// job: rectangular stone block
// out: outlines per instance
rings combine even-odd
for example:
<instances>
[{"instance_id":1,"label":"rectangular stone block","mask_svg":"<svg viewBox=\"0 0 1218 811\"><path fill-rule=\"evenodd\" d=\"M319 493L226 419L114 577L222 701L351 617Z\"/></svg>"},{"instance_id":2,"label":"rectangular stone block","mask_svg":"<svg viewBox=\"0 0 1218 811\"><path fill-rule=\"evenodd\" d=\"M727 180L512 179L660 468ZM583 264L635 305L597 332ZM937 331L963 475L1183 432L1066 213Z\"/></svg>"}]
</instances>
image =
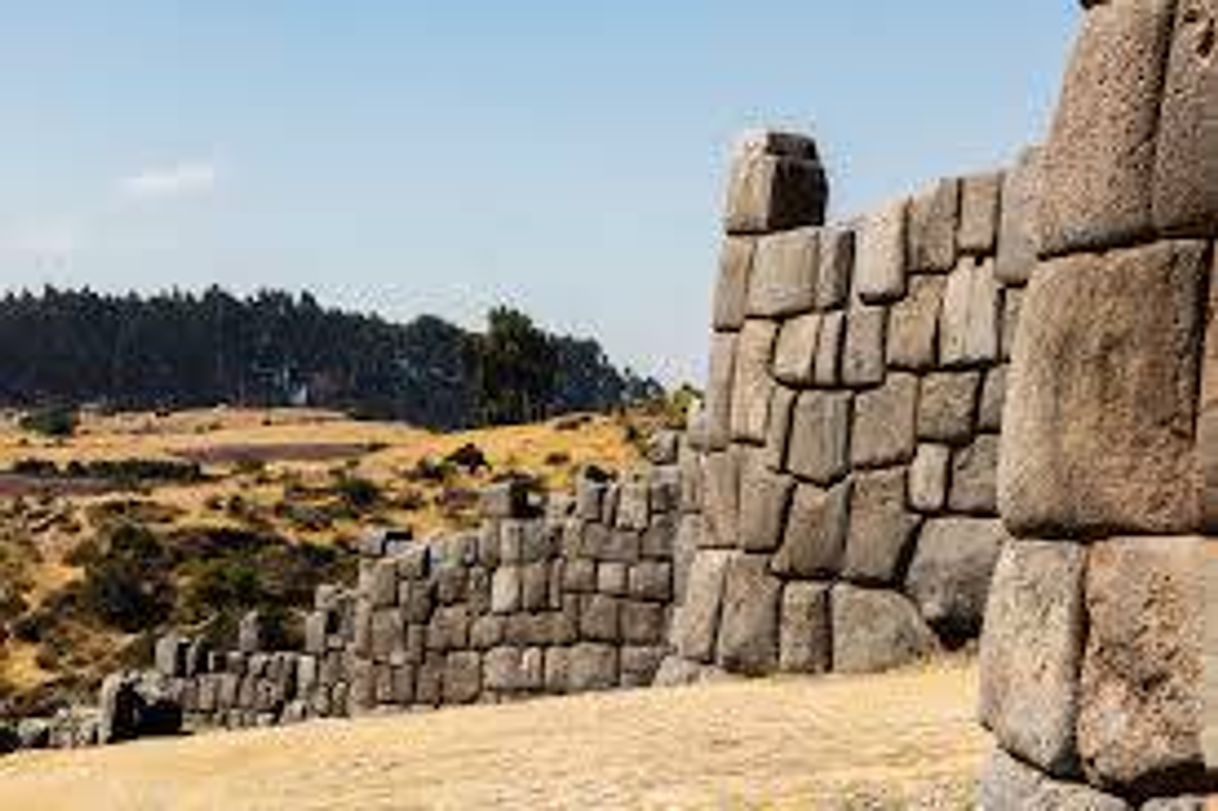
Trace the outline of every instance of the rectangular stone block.
<instances>
[{"instance_id":1,"label":"rectangular stone block","mask_svg":"<svg viewBox=\"0 0 1218 811\"><path fill-rule=\"evenodd\" d=\"M783 155L775 155L753 145L746 145L739 150L732 164L724 222L725 230L730 234L762 233L809 225L823 224L827 193L827 181L818 159Z\"/></svg>"},{"instance_id":2,"label":"rectangular stone block","mask_svg":"<svg viewBox=\"0 0 1218 811\"><path fill-rule=\"evenodd\" d=\"M597 565L597 590L603 594L622 596L626 595L627 589L628 568L626 563L619 562L603 562Z\"/></svg>"},{"instance_id":3,"label":"rectangular stone block","mask_svg":"<svg viewBox=\"0 0 1218 811\"><path fill-rule=\"evenodd\" d=\"M960 252L967 254L989 255L995 252L1000 206L1000 193L1003 178L1001 173L994 172L972 175L963 179L961 185L960 223L957 241Z\"/></svg>"},{"instance_id":4,"label":"rectangular stone block","mask_svg":"<svg viewBox=\"0 0 1218 811\"><path fill-rule=\"evenodd\" d=\"M1001 512L1014 534L1049 537L1080 533L1188 533L1198 527L1200 475L1193 438L1196 415L1203 290L1208 273L1203 242L1162 242L1139 248L1063 258L1039 267L1028 288L1005 407L999 477Z\"/></svg>"},{"instance_id":5,"label":"rectangular stone block","mask_svg":"<svg viewBox=\"0 0 1218 811\"><path fill-rule=\"evenodd\" d=\"M731 421L738 333L712 333L705 411L705 424L706 442L709 448L716 450L726 448L731 438Z\"/></svg>"},{"instance_id":6,"label":"rectangular stone block","mask_svg":"<svg viewBox=\"0 0 1218 811\"><path fill-rule=\"evenodd\" d=\"M821 485L828 485L845 475L849 471L852 397L849 393L812 391L800 394L795 404L789 441L787 467L795 475Z\"/></svg>"},{"instance_id":7,"label":"rectangular stone block","mask_svg":"<svg viewBox=\"0 0 1218 811\"><path fill-rule=\"evenodd\" d=\"M1128 244L1152 233L1152 191L1156 145L1175 0L1112 0L1089 8L1067 70L1056 113L1042 158L1044 193L1040 195L1040 255L1045 256Z\"/></svg>"},{"instance_id":8,"label":"rectangular stone block","mask_svg":"<svg viewBox=\"0 0 1218 811\"><path fill-rule=\"evenodd\" d=\"M1005 173L1001 194L1001 211L994 277L1003 285L1022 285L1027 283L1037 263L1038 239L1037 219L1040 189L1039 163L1041 151L1039 147L1031 147L1022 151L1014 166Z\"/></svg>"},{"instance_id":9,"label":"rectangular stone block","mask_svg":"<svg viewBox=\"0 0 1218 811\"><path fill-rule=\"evenodd\" d=\"M936 372L922 378L917 413L917 435L919 440L952 444L966 443L974 434L974 420L980 376L979 372Z\"/></svg>"},{"instance_id":10,"label":"rectangular stone block","mask_svg":"<svg viewBox=\"0 0 1218 811\"><path fill-rule=\"evenodd\" d=\"M765 440L768 421L770 398L774 384L770 374L770 364L777 331L776 323L749 318L741 332L737 346L731 413L731 435L733 439L761 444Z\"/></svg>"},{"instance_id":11,"label":"rectangular stone block","mask_svg":"<svg viewBox=\"0 0 1218 811\"><path fill-rule=\"evenodd\" d=\"M566 669L566 691L574 693L597 690L607 690L617 686L619 679L618 662L618 648L612 645L589 643L580 643L570 648L567 654Z\"/></svg>"},{"instance_id":12,"label":"rectangular stone block","mask_svg":"<svg viewBox=\"0 0 1218 811\"><path fill-rule=\"evenodd\" d=\"M848 227L831 226L821 229L819 269L815 299L815 305L818 310L825 311L844 307L849 296L856 255L856 232Z\"/></svg>"},{"instance_id":13,"label":"rectangular stone block","mask_svg":"<svg viewBox=\"0 0 1218 811\"><path fill-rule=\"evenodd\" d=\"M977 515L997 515L997 475L999 440L998 435L978 435L970 445L953 450L949 506L953 511Z\"/></svg>"},{"instance_id":14,"label":"rectangular stone block","mask_svg":"<svg viewBox=\"0 0 1218 811\"><path fill-rule=\"evenodd\" d=\"M827 490L801 483L795 490L781 547L772 562L773 570L781 575L806 578L835 576L841 569L849 524L849 510L851 483L847 479Z\"/></svg>"},{"instance_id":15,"label":"rectangular stone block","mask_svg":"<svg viewBox=\"0 0 1218 811\"><path fill-rule=\"evenodd\" d=\"M704 463L706 541L720 547L735 547L739 534L739 501L741 469L739 448L708 454Z\"/></svg>"},{"instance_id":16,"label":"rectangular stone block","mask_svg":"<svg viewBox=\"0 0 1218 811\"><path fill-rule=\"evenodd\" d=\"M1006 380L1007 366L998 366L986 371L982 387L980 404L978 409L977 426L979 430L998 433L1001 427L1002 411L1005 401Z\"/></svg>"},{"instance_id":17,"label":"rectangular stone block","mask_svg":"<svg viewBox=\"0 0 1218 811\"><path fill-rule=\"evenodd\" d=\"M885 205L865 217L859 229L856 262L855 292L860 300L869 304L878 304L897 300L906 294L906 258L907 200L901 199Z\"/></svg>"},{"instance_id":18,"label":"rectangular stone block","mask_svg":"<svg viewBox=\"0 0 1218 811\"><path fill-rule=\"evenodd\" d=\"M855 468L882 466L911 461L915 450L915 419L918 412L918 379L910 374L893 372L881 387L860 393L855 399L855 411L851 445L851 461Z\"/></svg>"},{"instance_id":19,"label":"rectangular stone block","mask_svg":"<svg viewBox=\"0 0 1218 811\"><path fill-rule=\"evenodd\" d=\"M638 645L658 644L664 639L666 630L665 615L665 606L657 603L626 600L620 606L621 640L627 644Z\"/></svg>"},{"instance_id":20,"label":"rectangular stone block","mask_svg":"<svg viewBox=\"0 0 1218 811\"><path fill-rule=\"evenodd\" d=\"M678 654L683 658L695 661L708 662L713 661L720 619L725 575L729 562L736 553L722 550L699 550L694 557L689 569L684 599L674 613L672 639Z\"/></svg>"},{"instance_id":21,"label":"rectangular stone block","mask_svg":"<svg viewBox=\"0 0 1218 811\"><path fill-rule=\"evenodd\" d=\"M912 603L898 592L885 589L859 588L846 583L838 583L833 588L830 599L833 631L833 667L836 672L847 673L877 672L907 664L936 652L938 648L937 640Z\"/></svg>"},{"instance_id":22,"label":"rectangular stone block","mask_svg":"<svg viewBox=\"0 0 1218 811\"><path fill-rule=\"evenodd\" d=\"M1004 362L1009 360L1012 356L1015 339L1024 291L1022 288L1008 288L1003 289L1002 299L1003 303L1000 343L1000 357Z\"/></svg>"},{"instance_id":23,"label":"rectangular stone block","mask_svg":"<svg viewBox=\"0 0 1218 811\"><path fill-rule=\"evenodd\" d=\"M923 443L919 445L909 473L909 502L911 507L920 512L934 513L943 509L947 501L948 474L952 450L947 445Z\"/></svg>"},{"instance_id":24,"label":"rectangular stone block","mask_svg":"<svg viewBox=\"0 0 1218 811\"><path fill-rule=\"evenodd\" d=\"M818 228L802 228L768 235L757 238L747 300L747 315L751 317L776 318L808 312L813 307L817 282L820 249Z\"/></svg>"},{"instance_id":25,"label":"rectangular stone block","mask_svg":"<svg viewBox=\"0 0 1218 811\"><path fill-rule=\"evenodd\" d=\"M841 310L822 314L814 366L814 383L818 386L837 386L841 380L841 359L845 338L846 316Z\"/></svg>"},{"instance_id":26,"label":"rectangular stone block","mask_svg":"<svg viewBox=\"0 0 1218 811\"><path fill-rule=\"evenodd\" d=\"M717 330L739 330L743 325L746 313L750 280L756 240L748 237L726 237L722 245L719 263L719 274L713 301L713 327Z\"/></svg>"},{"instance_id":27,"label":"rectangular stone block","mask_svg":"<svg viewBox=\"0 0 1218 811\"><path fill-rule=\"evenodd\" d=\"M443 681L443 700L445 704L455 704L474 703L481 691L481 657L477 652L467 651L452 652L446 657Z\"/></svg>"},{"instance_id":28,"label":"rectangular stone block","mask_svg":"<svg viewBox=\"0 0 1218 811\"><path fill-rule=\"evenodd\" d=\"M792 582L785 586L782 597L779 666L783 672L812 673L824 673L830 669L831 643L831 631L829 605L829 586L825 584Z\"/></svg>"},{"instance_id":29,"label":"rectangular stone block","mask_svg":"<svg viewBox=\"0 0 1218 811\"><path fill-rule=\"evenodd\" d=\"M672 596L672 564L668 562L652 561L644 561L631 567L629 574L629 594L636 599L663 602L669 601Z\"/></svg>"},{"instance_id":30,"label":"rectangular stone block","mask_svg":"<svg viewBox=\"0 0 1218 811\"><path fill-rule=\"evenodd\" d=\"M781 382L793 386L808 386L813 382L818 338L820 329L821 317L819 313L810 313L785 320L779 331L774 356L774 377Z\"/></svg>"},{"instance_id":31,"label":"rectangular stone block","mask_svg":"<svg viewBox=\"0 0 1218 811\"><path fill-rule=\"evenodd\" d=\"M519 610L521 597L521 580L520 567L511 565L501 565L492 576L491 609L494 613L509 613Z\"/></svg>"},{"instance_id":32,"label":"rectangular stone block","mask_svg":"<svg viewBox=\"0 0 1218 811\"><path fill-rule=\"evenodd\" d=\"M854 478L851 500L849 527L843 573L846 578L859 582L881 584L894 582L898 577L919 522L918 517L906 510L906 469L897 468L857 474Z\"/></svg>"},{"instance_id":33,"label":"rectangular stone block","mask_svg":"<svg viewBox=\"0 0 1218 811\"><path fill-rule=\"evenodd\" d=\"M990 587L980 647L980 719L1006 749L1052 774L1068 774L1077 768L1075 728L1079 704L1078 678L1083 656L1085 629L1083 582L1087 553L1083 545L1060 541L1044 542L1018 540L1007 544L999 556Z\"/></svg>"},{"instance_id":34,"label":"rectangular stone block","mask_svg":"<svg viewBox=\"0 0 1218 811\"><path fill-rule=\"evenodd\" d=\"M960 183L957 178L943 179L915 196L909 205L907 252L909 269L913 271L932 272L948 272L955 266L957 258L957 247L956 238L960 213Z\"/></svg>"},{"instance_id":35,"label":"rectangular stone block","mask_svg":"<svg viewBox=\"0 0 1218 811\"><path fill-rule=\"evenodd\" d=\"M966 366L997 361L999 352L999 323L1000 291L993 274L993 259L988 259L976 264L973 258L965 257L949 276L944 295L940 325L940 359L945 366Z\"/></svg>"},{"instance_id":36,"label":"rectangular stone block","mask_svg":"<svg viewBox=\"0 0 1218 811\"><path fill-rule=\"evenodd\" d=\"M742 485L740 507L740 548L749 551L769 551L777 548L782 537L787 508L795 485L790 476L772 472L759 463L746 464Z\"/></svg>"},{"instance_id":37,"label":"rectangular stone block","mask_svg":"<svg viewBox=\"0 0 1218 811\"><path fill-rule=\"evenodd\" d=\"M776 386L771 401L771 411L765 446L762 456L765 465L775 471L782 471L785 465L793 412L797 396L796 392L782 386Z\"/></svg>"},{"instance_id":38,"label":"rectangular stone block","mask_svg":"<svg viewBox=\"0 0 1218 811\"><path fill-rule=\"evenodd\" d=\"M877 385L883 381L885 365L885 344L887 309L881 306L857 306L848 311L846 321L846 332L841 364L841 381L849 387Z\"/></svg>"},{"instance_id":39,"label":"rectangular stone block","mask_svg":"<svg viewBox=\"0 0 1218 811\"><path fill-rule=\"evenodd\" d=\"M937 359L937 344L939 322L945 284L943 277L920 275L911 278L908 295L892 306L889 315L887 334L887 364L892 368L915 370L926 370L935 366Z\"/></svg>"},{"instance_id":40,"label":"rectangular stone block","mask_svg":"<svg viewBox=\"0 0 1218 811\"><path fill-rule=\"evenodd\" d=\"M729 671L751 675L761 675L775 671L778 660L778 628L781 581L769 573L767 555L741 555L732 559L728 565L724 585L722 614L716 661L719 666Z\"/></svg>"},{"instance_id":41,"label":"rectangular stone block","mask_svg":"<svg viewBox=\"0 0 1218 811\"><path fill-rule=\"evenodd\" d=\"M579 614L579 631L582 638L596 641L615 642L620 639L619 621L620 599L600 594L581 596Z\"/></svg>"}]
</instances>

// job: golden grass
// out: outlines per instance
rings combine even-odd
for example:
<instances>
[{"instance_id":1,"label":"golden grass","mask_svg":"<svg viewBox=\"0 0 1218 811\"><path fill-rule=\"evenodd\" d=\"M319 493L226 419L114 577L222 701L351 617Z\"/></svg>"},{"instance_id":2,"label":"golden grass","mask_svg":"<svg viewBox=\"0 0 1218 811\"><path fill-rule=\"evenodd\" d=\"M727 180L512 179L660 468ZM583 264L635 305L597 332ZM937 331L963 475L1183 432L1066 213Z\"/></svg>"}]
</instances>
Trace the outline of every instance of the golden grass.
<instances>
[{"instance_id":1,"label":"golden grass","mask_svg":"<svg viewBox=\"0 0 1218 811\"><path fill-rule=\"evenodd\" d=\"M987 740L973 719L977 680L974 662L953 661L885 675L756 681L588 695L510 705L461 708L425 714L311 723L294 727L213 734L82 751L23 753L0 761L0 808L111 809L697 808L972 808L974 776Z\"/></svg>"}]
</instances>

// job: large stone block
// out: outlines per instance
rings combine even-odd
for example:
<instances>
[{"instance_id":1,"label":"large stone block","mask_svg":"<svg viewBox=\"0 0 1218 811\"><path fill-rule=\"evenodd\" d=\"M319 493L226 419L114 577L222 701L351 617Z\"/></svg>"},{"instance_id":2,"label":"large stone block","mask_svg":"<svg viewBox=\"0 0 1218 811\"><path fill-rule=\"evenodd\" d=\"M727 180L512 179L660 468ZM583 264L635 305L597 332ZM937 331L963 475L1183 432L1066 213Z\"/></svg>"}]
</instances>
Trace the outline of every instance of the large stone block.
<instances>
[{"instance_id":1,"label":"large stone block","mask_svg":"<svg viewBox=\"0 0 1218 811\"><path fill-rule=\"evenodd\" d=\"M906 510L906 470L901 468L857 474L854 478L851 501L849 528L843 573L848 579L870 583L892 583L899 577L919 518Z\"/></svg>"},{"instance_id":2,"label":"large stone block","mask_svg":"<svg viewBox=\"0 0 1218 811\"><path fill-rule=\"evenodd\" d=\"M980 719L1005 748L1051 774L1070 774L1077 764L1075 728L1079 707L1078 678L1082 660L1085 629L1083 590L1086 550L1084 546L1061 541L1041 542L1019 540L1006 543L998 559L989 590L980 646Z\"/></svg>"},{"instance_id":3,"label":"large stone block","mask_svg":"<svg viewBox=\"0 0 1218 811\"><path fill-rule=\"evenodd\" d=\"M782 593L779 666L783 672L820 673L829 671L831 663L831 630L829 604L829 585L821 583L792 583L787 584Z\"/></svg>"},{"instance_id":4,"label":"large stone block","mask_svg":"<svg viewBox=\"0 0 1218 811\"><path fill-rule=\"evenodd\" d=\"M654 645L663 641L666 629L665 620L665 607L657 603L628 600L622 602L620 611L621 629L621 638L625 643L635 645Z\"/></svg>"},{"instance_id":5,"label":"large stone block","mask_svg":"<svg viewBox=\"0 0 1218 811\"><path fill-rule=\"evenodd\" d=\"M821 315L817 313L810 313L789 319L783 323L778 335L774 359L774 377L781 382L794 386L808 386L813 382L818 339L821 321Z\"/></svg>"},{"instance_id":6,"label":"large stone block","mask_svg":"<svg viewBox=\"0 0 1218 811\"><path fill-rule=\"evenodd\" d=\"M924 370L932 368L936 364L938 331L945 281L941 276L918 275L911 278L909 291L906 297L892 306L889 316L887 335L887 362L890 367L903 369Z\"/></svg>"},{"instance_id":7,"label":"large stone block","mask_svg":"<svg viewBox=\"0 0 1218 811\"><path fill-rule=\"evenodd\" d=\"M840 362L840 380L848 386L864 386L877 385L883 381L885 365L885 344L887 309L882 306L856 306L847 311L844 345Z\"/></svg>"},{"instance_id":8,"label":"large stone block","mask_svg":"<svg viewBox=\"0 0 1218 811\"><path fill-rule=\"evenodd\" d=\"M739 146L731 169L724 222L727 233L761 233L823 223L828 191L828 184L812 140L784 134L777 140L766 134L759 137L749 136ZM803 143L798 148L788 148L797 141Z\"/></svg>"},{"instance_id":9,"label":"large stone block","mask_svg":"<svg viewBox=\"0 0 1218 811\"><path fill-rule=\"evenodd\" d=\"M717 332L712 334L705 411L704 410L706 443L710 449L722 449L727 447L731 438L731 422L738 334Z\"/></svg>"},{"instance_id":10,"label":"large stone block","mask_svg":"<svg viewBox=\"0 0 1218 811\"><path fill-rule=\"evenodd\" d=\"M981 396L977 414L977 426L979 430L999 433L1001 428L1002 412L1005 401L1007 366L998 366L986 371L981 391Z\"/></svg>"},{"instance_id":11,"label":"large stone block","mask_svg":"<svg viewBox=\"0 0 1218 811\"><path fill-rule=\"evenodd\" d=\"M922 378L917 411L917 437L921 440L951 444L960 444L968 441L973 435L977 396L980 374L976 372L935 372Z\"/></svg>"},{"instance_id":12,"label":"large stone block","mask_svg":"<svg viewBox=\"0 0 1218 811\"><path fill-rule=\"evenodd\" d=\"M807 577L832 577L840 571L848 532L851 482L844 481L827 490L801 483L796 489L792 501L782 545L771 563L775 571L786 576Z\"/></svg>"},{"instance_id":13,"label":"large stone block","mask_svg":"<svg viewBox=\"0 0 1218 811\"><path fill-rule=\"evenodd\" d=\"M995 362L999 355L1001 290L994 277L992 258L977 262L971 257L964 257L949 276L944 294L939 335L940 362L947 366L964 366Z\"/></svg>"},{"instance_id":14,"label":"large stone block","mask_svg":"<svg viewBox=\"0 0 1218 811\"><path fill-rule=\"evenodd\" d=\"M872 304L894 301L906 294L906 221L907 201L902 199L885 205L864 218L859 230L856 261L855 290L858 297L864 302Z\"/></svg>"},{"instance_id":15,"label":"large stone block","mask_svg":"<svg viewBox=\"0 0 1218 811\"><path fill-rule=\"evenodd\" d=\"M722 603L724 581L728 563L735 553L719 550L701 550L696 553L690 566L683 600L674 613L672 632L672 640L677 651L683 658L705 662L713 661Z\"/></svg>"},{"instance_id":16,"label":"large stone block","mask_svg":"<svg viewBox=\"0 0 1218 811\"><path fill-rule=\"evenodd\" d=\"M983 173L964 178L961 183L960 221L957 241L960 253L987 255L994 253L996 243L1000 204L1000 193L1003 178L1001 173Z\"/></svg>"},{"instance_id":17,"label":"large stone block","mask_svg":"<svg viewBox=\"0 0 1218 811\"><path fill-rule=\"evenodd\" d=\"M759 237L756 242L747 303L747 314L752 317L778 318L810 311L813 307L817 282L820 249L818 228L802 228Z\"/></svg>"},{"instance_id":18,"label":"large stone block","mask_svg":"<svg viewBox=\"0 0 1218 811\"><path fill-rule=\"evenodd\" d=\"M769 403L774 384L770 375L770 364L778 326L771 321L749 319L740 333L737 346L731 413L731 434L734 439L758 443L764 442L768 423Z\"/></svg>"},{"instance_id":19,"label":"large stone block","mask_svg":"<svg viewBox=\"0 0 1218 811\"><path fill-rule=\"evenodd\" d=\"M936 444L920 444L909 472L909 505L917 511L931 513L943 510L947 497L948 475L951 452L949 446Z\"/></svg>"},{"instance_id":20,"label":"large stone block","mask_svg":"<svg viewBox=\"0 0 1218 811\"><path fill-rule=\"evenodd\" d=\"M592 643L581 643L570 648L566 656L566 688L568 692L578 692L613 689L618 683L618 648L612 645Z\"/></svg>"},{"instance_id":21,"label":"large stone block","mask_svg":"<svg viewBox=\"0 0 1218 811\"><path fill-rule=\"evenodd\" d=\"M845 475L849 470L850 447L851 395L837 392L810 391L800 394L794 408L788 446L787 467L795 475L822 485L828 485Z\"/></svg>"},{"instance_id":22,"label":"large stone block","mask_svg":"<svg viewBox=\"0 0 1218 811\"><path fill-rule=\"evenodd\" d=\"M842 583L833 587L831 597L833 637L833 669L845 673L875 672L899 666L931 654L938 648L935 638L911 602L898 593L886 590L865 589Z\"/></svg>"},{"instance_id":23,"label":"large stone block","mask_svg":"<svg viewBox=\"0 0 1218 811\"><path fill-rule=\"evenodd\" d=\"M821 229L820 246L820 257L815 302L816 308L823 311L843 307L846 303L850 290L856 254L856 238L855 231L847 227L831 226Z\"/></svg>"},{"instance_id":24,"label":"large stone block","mask_svg":"<svg viewBox=\"0 0 1218 811\"><path fill-rule=\"evenodd\" d=\"M765 446L761 454L764 464L772 470L779 471L785 469L793 412L797 397L796 392L783 386L775 386L771 401L770 417Z\"/></svg>"},{"instance_id":25,"label":"large stone block","mask_svg":"<svg viewBox=\"0 0 1218 811\"><path fill-rule=\"evenodd\" d=\"M741 454L737 448L709 454L704 459L704 514L706 519L704 544L723 547L735 547L739 536L739 500L741 473Z\"/></svg>"},{"instance_id":26,"label":"large stone block","mask_svg":"<svg viewBox=\"0 0 1218 811\"><path fill-rule=\"evenodd\" d=\"M981 627L991 577L996 561L1007 536L999 520L947 518L930 520L923 525L906 581L906 590L930 625L943 638L951 642L962 642L976 637Z\"/></svg>"},{"instance_id":27,"label":"large stone block","mask_svg":"<svg viewBox=\"0 0 1218 811\"><path fill-rule=\"evenodd\" d=\"M482 688L482 678L481 657L477 652L467 651L450 652L445 659L442 693L444 704L457 704L472 703L477 700Z\"/></svg>"},{"instance_id":28,"label":"large stone block","mask_svg":"<svg viewBox=\"0 0 1218 811\"><path fill-rule=\"evenodd\" d=\"M1103 793L1082 783L1055 780L1016 759L1000 748L995 748L988 757L980 777L978 807L984 811L1056 811L1060 809L1072 811L1132 811L1132 807L1118 797Z\"/></svg>"},{"instance_id":29,"label":"large stone block","mask_svg":"<svg viewBox=\"0 0 1218 811\"><path fill-rule=\"evenodd\" d=\"M742 327L745 319L751 273L756 243L756 239L744 237L726 237L721 248L718 278L713 300L713 325L716 330L737 330Z\"/></svg>"},{"instance_id":30,"label":"large stone block","mask_svg":"<svg viewBox=\"0 0 1218 811\"><path fill-rule=\"evenodd\" d=\"M956 263L957 253L956 239L960 212L960 181L952 178L942 180L917 195L910 203L908 218L908 257L909 269L915 271L944 272L951 270Z\"/></svg>"},{"instance_id":31,"label":"large stone block","mask_svg":"<svg viewBox=\"0 0 1218 811\"><path fill-rule=\"evenodd\" d=\"M846 329L846 314L842 310L822 314L814 365L814 383L819 386L837 386L841 380L841 361Z\"/></svg>"},{"instance_id":32,"label":"large stone block","mask_svg":"<svg viewBox=\"0 0 1218 811\"><path fill-rule=\"evenodd\" d=\"M787 510L795 484L790 476L772 472L759 463L747 464L742 483L740 527L740 548L750 551L770 551L777 548L782 538Z\"/></svg>"},{"instance_id":33,"label":"large stone block","mask_svg":"<svg viewBox=\"0 0 1218 811\"><path fill-rule=\"evenodd\" d=\"M778 657L778 627L781 581L769 573L767 556L759 555L739 555L729 562L726 573L720 629L716 662L727 671L758 675L771 672L776 668Z\"/></svg>"},{"instance_id":34,"label":"large stone block","mask_svg":"<svg viewBox=\"0 0 1218 811\"><path fill-rule=\"evenodd\" d=\"M1038 240L1037 218L1039 201L1039 163L1041 152L1040 147L1031 147L1022 151L1015 165L1005 173L1001 195L1001 211L994 277L1003 285L1023 285L1029 280L1037 262Z\"/></svg>"},{"instance_id":35,"label":"large stone block","mask_svg":"<svg viewBox=\"0 0 1218 811\"><path fill-rule=\"evenodd\" d=\"M1041 256L1127 244L1152 233L1152 187L1159 116L1175 0L1111 0L1089 8L1066 74L1056 114L1042 158L1044 193L1040 195Z\"/></svg>"},{"instance_id":36,"label":"large stone block","mask_svg":"<svg viewBox=\"0 0 1218 811\"><path fill-rule=\"evenodd\" d=\"M873 467L911 461L916 447L915 432L915 419L918 412L918 380L914 375L903 373L890 373L881 387L860 393L855 399L854 427L851 437L851 461L855 467Z\"/></svg>"},{"instance_id":37,"label":"large stone block","mask_svg":"<svg viewBox=\"0 0 1218 811\"><path fill-rule=\"evenodd\" d=\"M997 477L999 441L998 435L978 435L970 446L953 449L951 481L948 503L952 511L976 515L997 515Z\"/></svg>"},{"instance_id":38,"label":"large stone block","mask_svg":"<svg viewBox=\"0 0 1218 811\"><path fill-rule=\"evenodd\" d=\"M1010 373L999 464L1000 509L1011 531L1018 535L1055 537L1064 533L1189 532L1199 525L1197 497L1200 478L1193 443L1201 330L1202 293L1208 273L1203 242L1162 242L1140 248L1058 259L1038 269L1026 293L1019 337Z\"/></svg>"},{"instance_id":39,"label":"large stone block","mask_svg":"<svg viewBox=\"0 0 1218 811\"><path fill-rule=\"evenodd\" d=\"M1204 776L1200 738L1202 727L1202 645L1205 592L1205 556L1202 539L1181 537L1116 538L1093 546L1089 555L1085 588L1089 628L1081 682L1081 707L1077 726L1079 754L1088 779L1103 786L1130 788L1157 783L1178 785L1189 780L1200 782Z\"/></svg>"}]
</instances>

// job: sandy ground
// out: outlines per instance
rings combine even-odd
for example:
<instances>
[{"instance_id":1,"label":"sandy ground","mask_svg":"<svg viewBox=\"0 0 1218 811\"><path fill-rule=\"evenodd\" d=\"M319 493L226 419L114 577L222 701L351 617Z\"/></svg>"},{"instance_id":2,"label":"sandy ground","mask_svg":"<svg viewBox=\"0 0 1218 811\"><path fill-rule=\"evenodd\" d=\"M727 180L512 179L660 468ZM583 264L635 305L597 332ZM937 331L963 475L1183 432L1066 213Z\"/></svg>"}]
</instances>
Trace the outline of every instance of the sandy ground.
<instances>
[{"instance_id":1,"label":"sandy ground","mask_svg":"<svg viewBox=\"0 0 1218 811\"><path fill-rule=\"evenodd\" d=\"M768 680L603 694L364 719L356 722L324 721L286 728L212 734L81 751L24 753L0 760L0 809L122 809L691 808L972 808L974 775L987 742L975 721L976 664L959 661L879 676Z\"/></svg>"}]
</instances>

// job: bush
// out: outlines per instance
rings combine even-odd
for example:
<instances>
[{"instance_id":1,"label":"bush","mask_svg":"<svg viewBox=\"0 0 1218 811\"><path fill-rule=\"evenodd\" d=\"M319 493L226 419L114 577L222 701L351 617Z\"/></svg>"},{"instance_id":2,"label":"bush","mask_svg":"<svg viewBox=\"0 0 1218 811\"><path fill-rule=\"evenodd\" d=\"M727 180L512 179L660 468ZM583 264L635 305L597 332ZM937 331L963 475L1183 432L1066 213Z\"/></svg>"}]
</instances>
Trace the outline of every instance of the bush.
<instances>
[{"instance_id":1,"label":"bush","mask_svg":"<svg viewBox=\"0 0 1218 811\"><path fill-rule=\"evenodd\" d=\"M82 595L83 606L104 623L129 633L150 629L160 624L168 617L174 602L173 586L169 576L171 561L167 552L153 533L139 526L124 523L113 532L104 551L93 555L86 563Z\"/></svg>"},{"instance_id":2,"label":"bush","mask_svg":"<svg viewBox=\"0 0 1218 811\"><path fill-rule=\"evenodd\" d=\"M63 438L72 436L75 432L79 422L79 416L77 410L70 406L56 405L35 410L24 415L19 422L19 427L23 430L51 437Z\"/></svg>"},{"instance_id":3,"label":"bush","mask_svg":"<svg viewBox=\"0 0 1218 811\"><path fill-rule=\"evenodd\" d=\"M352 476L345 476L339 479L337 486L338 492L344 503L351 509L358 512L370 509L380 503L382 495L380 488L373 482L364 478Z\"/></svg>"}]
</instances>

